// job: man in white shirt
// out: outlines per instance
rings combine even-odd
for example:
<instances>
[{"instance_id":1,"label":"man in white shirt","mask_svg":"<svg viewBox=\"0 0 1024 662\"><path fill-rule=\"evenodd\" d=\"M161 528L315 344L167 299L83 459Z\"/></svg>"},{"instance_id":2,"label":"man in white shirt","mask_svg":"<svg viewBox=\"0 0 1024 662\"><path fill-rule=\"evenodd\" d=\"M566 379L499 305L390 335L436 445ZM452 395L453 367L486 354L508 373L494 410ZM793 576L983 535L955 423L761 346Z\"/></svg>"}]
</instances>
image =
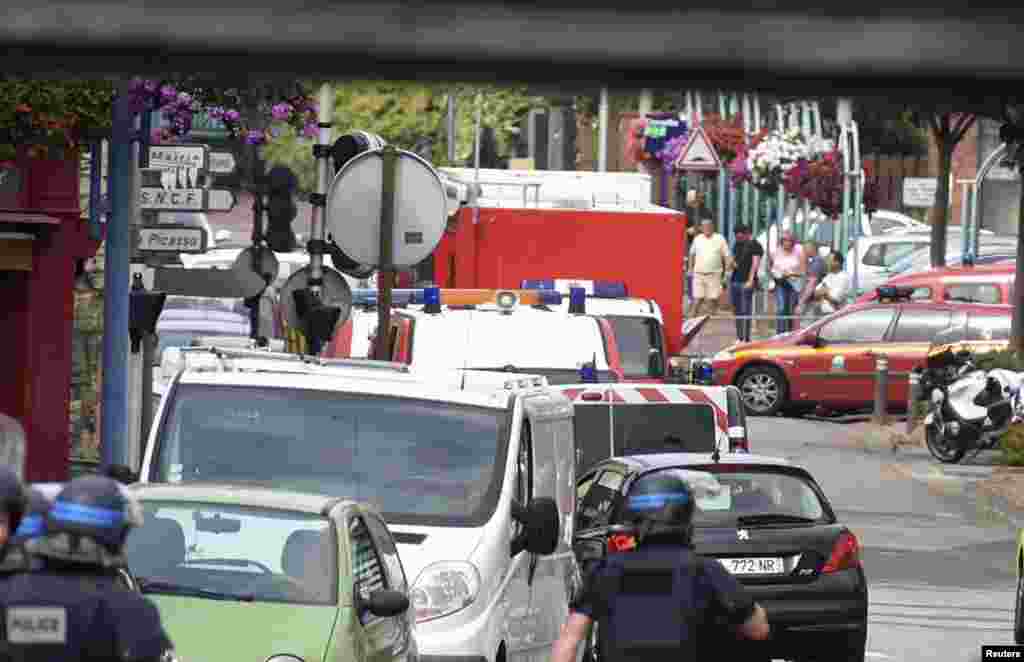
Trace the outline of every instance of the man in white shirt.
<instances>
[{"instance_id":1,"label":"man in white shirt","mask_svg":"<svg viewBox=\"0 0 1024 662\"><path fill-rule=\"evenodd\" d=\"M732 258L728 244L724 237L715 231L713 219L704 216L701 223L701 233L694 237L690 251L691 267L693 274L693 305L688 316L692 317L703 313L713 315L717 310L723 289L724 272L729 268Z\"/></svg>"},{"instance_id":2,"label":"man in white shirt","mask_svg":"<svg viewBox=\"0 0 1024 662\"><path fill-rule=\"evenodd\" d=\"M845 305L850 286L849 278L844 269L844 261L840 254L834 252L829 256L830 264L829 273L825 276L815 289L814 296L817 311L819 315L826 315L834 312Z\"/></svg>"}]
</instances>

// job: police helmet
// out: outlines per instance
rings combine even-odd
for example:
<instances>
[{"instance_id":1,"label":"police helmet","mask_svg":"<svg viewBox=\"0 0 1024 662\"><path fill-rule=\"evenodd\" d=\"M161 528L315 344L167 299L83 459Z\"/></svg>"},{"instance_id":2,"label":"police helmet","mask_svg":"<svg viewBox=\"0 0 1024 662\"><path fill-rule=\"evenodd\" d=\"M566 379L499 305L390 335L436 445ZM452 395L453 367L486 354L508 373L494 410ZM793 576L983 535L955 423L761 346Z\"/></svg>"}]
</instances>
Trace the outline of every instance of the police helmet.
<instances>
[{"instance_id":1,"label":"police helmet","mask_svg":"<svg viewBox=\"0 0 1024 662\"><path fill-rule=\"evenodd\" d=\"M665 535L682 536L688 541L692 526L692 522L695 506L693 489L682 476L674 472L659 471L639 477L631 487L623 508L622 519L639 527L641 532L640 540L653 535Z\"/></svg>"},{"instance_id":2,"label":"police helmet","mask_svg":"<svg viewBox=\"0 0 1024 662\"><path fill-rule=\"evenodd\" d=\"M132 528L141 525L143 518L140 506L115 480L102 476L84 476L74 480L61 490L45 517L45 532L42 544L33 549L41 556L62 560L110 565L118 562L126 539Z\"/></svg>"},{"instance_id":3,"label":"police helmet","mask_svg":"<svg viewBox=\"0 0 1024 662\"><path fill-rule=\"evenodd\" d=\"M40 491L30 487L27 491L27 505L25 514L12 538L12 542L22 542L40 537L45 533L45 517L53 503Z\"/></svg>"},{"instance_id":4,"label":"police helmet","mask_svg":"<svg viewBox=\"0 0 1024 662\"><path fill-rule=\"evenodd\" d=\"M14 470L7 465L0 465L0 506L7 515L9 530L13 532L19 527L26 508L27 497L24 485Z\"/></svg>"}]
</instances>

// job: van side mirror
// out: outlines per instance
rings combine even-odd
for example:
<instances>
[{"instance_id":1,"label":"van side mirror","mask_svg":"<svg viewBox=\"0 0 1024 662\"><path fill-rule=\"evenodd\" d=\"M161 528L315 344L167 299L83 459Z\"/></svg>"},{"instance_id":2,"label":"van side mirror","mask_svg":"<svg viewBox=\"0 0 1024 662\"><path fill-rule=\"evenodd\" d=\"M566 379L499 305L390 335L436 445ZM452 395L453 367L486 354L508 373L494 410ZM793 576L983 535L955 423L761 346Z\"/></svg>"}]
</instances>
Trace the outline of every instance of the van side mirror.
<instances>
[{"instance_id":1,"label":"van side mirror","mask_svg":"<svg viewBox=\"0 0 1024 662\"><path fill-rule=\"evenodd\" d=\"M370 595L365 602L365 606L372 615L379 617L386 618L398 616L404 613L409 609L410 603L409 599L404 593L394 590L379 590Z\"/></svg>"},{"instance_id":2,"label":"van side mirror","mask_svg":"<svg viewBox=\"0 0 1024 662\"><path fill-rule=\"evenodd\" d=\"M557 548L560 532L560 520L558 508L554 499L549 497L540 497L533 500L525 507L514 501L512 507L512 515L514 519L523 525L522 531L511 542L510 556L514 557L524 550L536 555L548 555L553 553Z\"/></svg>"},{"instance_id":3,"label":"van side mirror","mask_svg":"<svg viewBox=\"0 0 1024 662\"><path fill-rule=\"evenodd\" d=\"M661 377L665 375L665 368L660 350L656 348L652 348L649 350L648 369L648 374L653 377Z\"/></svg>"}]
</instances>

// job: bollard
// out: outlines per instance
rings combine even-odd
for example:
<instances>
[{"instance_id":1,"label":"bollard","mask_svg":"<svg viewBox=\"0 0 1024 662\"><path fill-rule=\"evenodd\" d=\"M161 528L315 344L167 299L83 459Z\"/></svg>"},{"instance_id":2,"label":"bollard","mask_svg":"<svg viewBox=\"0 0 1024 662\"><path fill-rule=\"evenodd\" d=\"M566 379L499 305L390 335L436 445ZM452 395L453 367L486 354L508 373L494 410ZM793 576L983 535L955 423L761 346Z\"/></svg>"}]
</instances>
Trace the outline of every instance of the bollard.
<instances>
[{"instance_id":1,"label":"bollard","mask_svg":"<svg viewBox=\"0 0 1024 662\"><path fill-rule=\"evenodd\" d=\"M882 355L876 355L875 360L876 371L875 380L874 421L880 425L887 425L887 420L888 372L888 360L886 356Z\"/></svg>"},{"instance_id":2,"label":"bollard","mask_svg":"<svg viewBox=\"0 0 1024 662\"><path fill-rule=\"evenodd\" d=\"M911 434L915 428L918 408L922 396L921 391L921 368L913 368L909 374L908 383L908 398L907 407L906 430L907 435Z\"/></svg>"}]
</instances>

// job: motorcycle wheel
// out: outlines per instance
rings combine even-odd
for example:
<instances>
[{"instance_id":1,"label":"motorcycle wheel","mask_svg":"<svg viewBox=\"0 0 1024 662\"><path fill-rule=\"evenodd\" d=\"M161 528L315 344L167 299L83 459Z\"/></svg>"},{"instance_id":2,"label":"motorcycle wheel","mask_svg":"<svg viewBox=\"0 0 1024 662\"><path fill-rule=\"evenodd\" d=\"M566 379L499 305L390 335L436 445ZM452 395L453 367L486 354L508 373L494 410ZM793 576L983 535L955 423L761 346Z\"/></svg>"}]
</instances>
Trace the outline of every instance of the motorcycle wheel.
<instances>
[{"instance_id":1,"label":"motorcycle wheel","mask_svg":"<svg viewBox=\"0 0 1024 662\"><path fill-rule=\"evenodd\" d=\"M945 463L957 463L966 455L966 449L958 446L952 446L934 425L926 425L925 429L926 445L930 453L939 461Z\"/></svg>"}]
</instances>

